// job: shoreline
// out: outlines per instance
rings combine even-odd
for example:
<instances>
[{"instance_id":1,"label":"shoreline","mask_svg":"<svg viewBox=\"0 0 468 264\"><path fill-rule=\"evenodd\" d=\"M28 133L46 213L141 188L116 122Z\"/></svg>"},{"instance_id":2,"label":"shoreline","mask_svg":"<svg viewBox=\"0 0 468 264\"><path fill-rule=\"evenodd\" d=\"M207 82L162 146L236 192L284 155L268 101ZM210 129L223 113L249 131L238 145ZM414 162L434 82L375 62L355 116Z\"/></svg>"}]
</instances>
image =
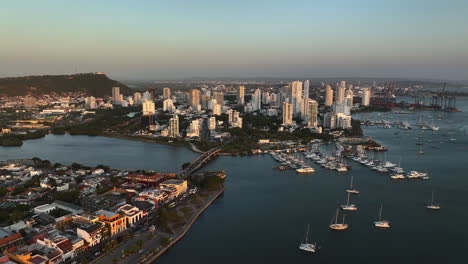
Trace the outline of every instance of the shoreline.
<instances>
[{"instance_id":1,"label":"shoreline","mask_svg":"<svg viewBox=\"0 0 468 264\"><path fill-rule=\"evenodd\" d=\"M160 250L158 252L146 257L142 260L137 263L152 263L155 261L173 246L186 235L196 221L205 210L222 194L223 194L225 190L225 186L223 186L220 190L219 189L210 200L201 208L200 208L196 214L192 216L192 218L180 233L170 241L171 242Z\"/></svg>"}]
</instances>

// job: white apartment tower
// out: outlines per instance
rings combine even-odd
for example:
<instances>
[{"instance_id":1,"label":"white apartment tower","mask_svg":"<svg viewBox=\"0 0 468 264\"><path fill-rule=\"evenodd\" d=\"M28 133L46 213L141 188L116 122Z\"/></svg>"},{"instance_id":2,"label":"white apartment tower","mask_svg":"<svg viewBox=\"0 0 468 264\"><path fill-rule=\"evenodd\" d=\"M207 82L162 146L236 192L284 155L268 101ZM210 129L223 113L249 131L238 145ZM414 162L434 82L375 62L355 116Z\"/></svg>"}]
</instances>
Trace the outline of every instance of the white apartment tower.
<instances>
[{"instance_id":1,"label":"white apartment tower","mask_svg":"<svg viewBox=\"0 0 468 264\"><path fill-rule=\"evenodd\" d=\"M193 108L197 109L199 104L200 104L200 91L196 89L192 89L190 92L190 104L192 107Z\"/></svg>"},{"instance_id":2,"label":"white apartment tower","mask_svg":"<svg viewBox=\"0 0 468 264\"><path fill-rule=\"evenodd\" d=\"M333 90L330 85L328 85L326 86L325 99L325 105L327 106L331 106L333 103Z\"/></svg>"},{"instance_id":3,"label":"white apartment tower","mask_svg":"<svg viewBox=\"0 0 468 264\"><path fill-rule=\"evenodd\" d=\"M112 87L112 102L115 104L120 104L121 102L120 87Z\"/></svg>"},{"instance_id":4,"label":"white apartment tower","mask_svg":"<svg viewBox=\"0 0 468 264\"><path fill-rule=\"evenodd\" d=\"M170 117L169 123L169 127L168 136L172 138L175 138L179 136L179 119L177 115L176 115L171 118Z\"/></svg>"},{"instance_id":5,"label":"white apartment tower","mask_svg":"<svg viewBox=\"0 0 468 264\"><path fill-rule=\"evenodd\" d=\"M304 99L308 99L309 97L309 89L310 83L309 85L309 80L306 80L303 85L303 97Z\"/></svg>"},{"instance_id":6,"label":"white apartment tower","mask_svg":"<svg viewBox=\"0 0 468 264\"><path fill-rule=\"evenodd\" d=\"M243 105L244 104L245 88L244 86L240 86L238 87L237 96L237 101L239 105Z\"/></svg>"},{"instance_id":7,"label":"white apartment tower","mask_svg":"<svg viewBox=\"0 0 468 264\"><path fill-rule=\"evenodd\" d=\"M155 113L155 105L154 101L150 100L148 101L144 101L142 105L142 109L143 115L154 115Z\"/></svg>"},{"instance_id":8,"label":"white apartment tower","mask_svg":"<svg viewBox=\"0 0 468 264\"><path fill-rule=\"evenodd\" d=\"M163 89L163 96L165 99L169 99L171 95L171 93L170 88L166 87L164 88Z\"/></svg>"},{"instance_id":9,"label":"white apartment tower","mask_svg":"<svg viewBox=\"0 0 468 264\"><path fill-rule=\"evenodd\" d=\"M306 104L305 111L305 115L308 126L309 127L317 127L318 123L317 117L318 113L318 104L316 101L309 98L304 100Z\"/></svg>"},{"instance_id":10,"label":"white apartment tower","mask_svg":"<svg viewBox=\"0 0 468 264\"><path fill-rule=\"evenodd\" d=\"M293 113L292 104L285 102L283 104L283 125L292 125L293 123L292 119Z\"/></svg>"},{"instance_id":11,"label":"white apartment tower","mask_svg":"<svg viewBox=\"0 0 468 264\"><path fill-rule=\"evenodd\" d=\"M362 106L369 106L370 104L371 92L369 88L364 88L362 92Z\"/></svg>"}]
</instances>

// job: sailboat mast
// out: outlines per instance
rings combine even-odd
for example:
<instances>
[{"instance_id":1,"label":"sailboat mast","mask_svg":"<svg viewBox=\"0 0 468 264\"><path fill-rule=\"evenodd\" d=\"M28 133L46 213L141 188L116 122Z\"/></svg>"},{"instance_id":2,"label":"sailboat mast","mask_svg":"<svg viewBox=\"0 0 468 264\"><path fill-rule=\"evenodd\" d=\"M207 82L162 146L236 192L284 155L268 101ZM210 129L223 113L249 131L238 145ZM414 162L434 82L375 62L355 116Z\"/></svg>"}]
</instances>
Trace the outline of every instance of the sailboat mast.
<instances>
[{"instance_id":1,"label":"sailboat mast","mask_svg":"<svg viewBox=\"0 0 468 264\"><path fill-rule=\"evenodd\" d=\"M350 199L350 193L348 193L347 200L347 205L349 205Z\"/></svg>"},{"instance_id":2,"label":"sailboat mast","mask_svg":"<svg viewBox=\"0 0 468 264\"><path fill-rule=\"evenodd\" d=\"M338 210L340 209L337 209L335 219L335 224L339 223L337 222L338 216Z\"/></svg>"},{"instance_id":3,"label":"sailboat mast","mask_svg":"<svg viewBox=\"0 0 468 264\"><path fill-rule=\"evenodd\" d=\"M306 245L308 243L308 239L309 227L309 223L307 226L307 230L305 240Z\"/></svg>"},{"instance_id":4,"label":"sailboat mast","mask_svg":"<svg viewBox=\"0 0 468 264\"><path fill-rule=\"evenodd\" d=\"M350 189L354 188L353 187L353 176L351 176L351 180Z\"/></svg>"},{"instance_id":5,"label":"sailboat mast","mask_svg":"<svg viewBox=\"0 0 468 264\"><path fill-rule=\"evenodd\" d=\"M381 221L382 209L382 203L381 205L379 215L379 221Z\"/></svg>"}]
</instances>

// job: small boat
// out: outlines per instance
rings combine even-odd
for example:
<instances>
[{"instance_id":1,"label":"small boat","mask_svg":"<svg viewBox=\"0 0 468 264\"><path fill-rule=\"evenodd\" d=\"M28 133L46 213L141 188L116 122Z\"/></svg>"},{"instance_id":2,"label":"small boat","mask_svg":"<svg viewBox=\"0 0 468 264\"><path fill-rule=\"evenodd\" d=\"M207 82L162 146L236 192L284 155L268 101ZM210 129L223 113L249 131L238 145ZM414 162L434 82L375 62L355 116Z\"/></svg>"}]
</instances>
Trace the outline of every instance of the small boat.
<instances>
[{"instance_id":1,"label":"small boat","mask_svg":"<svg viewBox=\"0 0 468 264\"><path fill-rule=\"evenodd\" d=\"M336 210L335 221L330 224L329 227L333 230L339 231L346 230L349 226L349 225L345 223L345 215L343 215L343 218L342 223L338 223L338 219L339 209Z\"/></svg>"},{"instance_id":2,"label":"small boat","mask_svg":"<svg viewBox=\"0 0 468 264\"><path fill-rule=\"evenodd\" d=\"M350 204L350 194L352 194L348 192L347 200L347 204L345 205L341 205L342 210L349 211L354 211L358 210L357 206L353 204Z\"/></svg>"},{"instance_id":3,"label":"small boat","mask_svg":"<svg viewBox=\"0 0 468 264\"><path fill-rule=\"evenodd\" d=\"M430 204L426 205L427 210L428 209L435 210L440 210L441 208L439 204L435 204L434 201L434 190L432 193L432 196Z\"/></svg>"},{"instance_id":4,"label":"small boat","mask_svg":"<svg viewBox=\"0 0 468 264\"><path fill-rule=\"evenodd\" d=\"M304 167L296 169L296 172L299 173L313 173L315 170L313 168L309 167Z\"/></svg>"},{"instance_id":5,"label":"small boat","mask_svg":"<svg viewBox=\"0 0 468 264\"><path fill-rule=\"evenodd\" d=\"M299 249L309 252L315 253L317 249L317 245L315 243L313 244L308 242L309 226L310 225L307 225L307 229L305 238L304 243L301 243L299 247Z\"/></svg>"},{"instance_id":6,"label":"small boat","mask_svg":"<svg viewBox=\"0 0 468 264\"><path fill-rule=\"evenodd\" d=\"M405 176L402 174L400 173L396 173L390 176L391 178L392 179L397 180L401 179L405 179Z\"/></svg>"},{"instance_id":7,"label":"small boat","mask_svg":"<svg viewBox=\"0 0 468 264\"><path fill-rule=\"evenodd\" d=\"M383 220L382 219L382 203L381 205L379 215L379 220L374 222L374 226L380 228L390 228L390 224L389 221Z\"/></svg>"},{"instance_id":8,"label":"small boat","mask_svg":"<svg viewBox=\"0 0 468 264\"><path fill-rule=\"evenodd\" d=\"M345 191L352 194L359 194L359 190L355 189L353 189L353 176L351 176L351 179L350 188Z\"/></svg>"}]
</instances>

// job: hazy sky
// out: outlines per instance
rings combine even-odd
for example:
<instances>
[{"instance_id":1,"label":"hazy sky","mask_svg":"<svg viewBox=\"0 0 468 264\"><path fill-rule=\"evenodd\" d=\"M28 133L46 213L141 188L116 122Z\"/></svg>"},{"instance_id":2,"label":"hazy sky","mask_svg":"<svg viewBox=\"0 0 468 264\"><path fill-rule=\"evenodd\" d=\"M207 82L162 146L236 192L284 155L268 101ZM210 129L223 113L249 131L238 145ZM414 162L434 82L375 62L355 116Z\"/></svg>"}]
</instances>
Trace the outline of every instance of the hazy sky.
<instances>
[{"instance_id":1,"label":"hazy sky","mask_svg":"<svg viewBox=\"0 0 468 264\"><path fill-rule=\"evenodd\" d=\"M468 79L468 0L307 0L303 1L247 0L188 0L84 1L15 0L2 2L0 10L0 76L12 76L36 74L57 74L102 71L116 79L143 79L186 78L195 76L212 77L352 77L400 77L446 79Z\"/></svg>"}]
</instances>

